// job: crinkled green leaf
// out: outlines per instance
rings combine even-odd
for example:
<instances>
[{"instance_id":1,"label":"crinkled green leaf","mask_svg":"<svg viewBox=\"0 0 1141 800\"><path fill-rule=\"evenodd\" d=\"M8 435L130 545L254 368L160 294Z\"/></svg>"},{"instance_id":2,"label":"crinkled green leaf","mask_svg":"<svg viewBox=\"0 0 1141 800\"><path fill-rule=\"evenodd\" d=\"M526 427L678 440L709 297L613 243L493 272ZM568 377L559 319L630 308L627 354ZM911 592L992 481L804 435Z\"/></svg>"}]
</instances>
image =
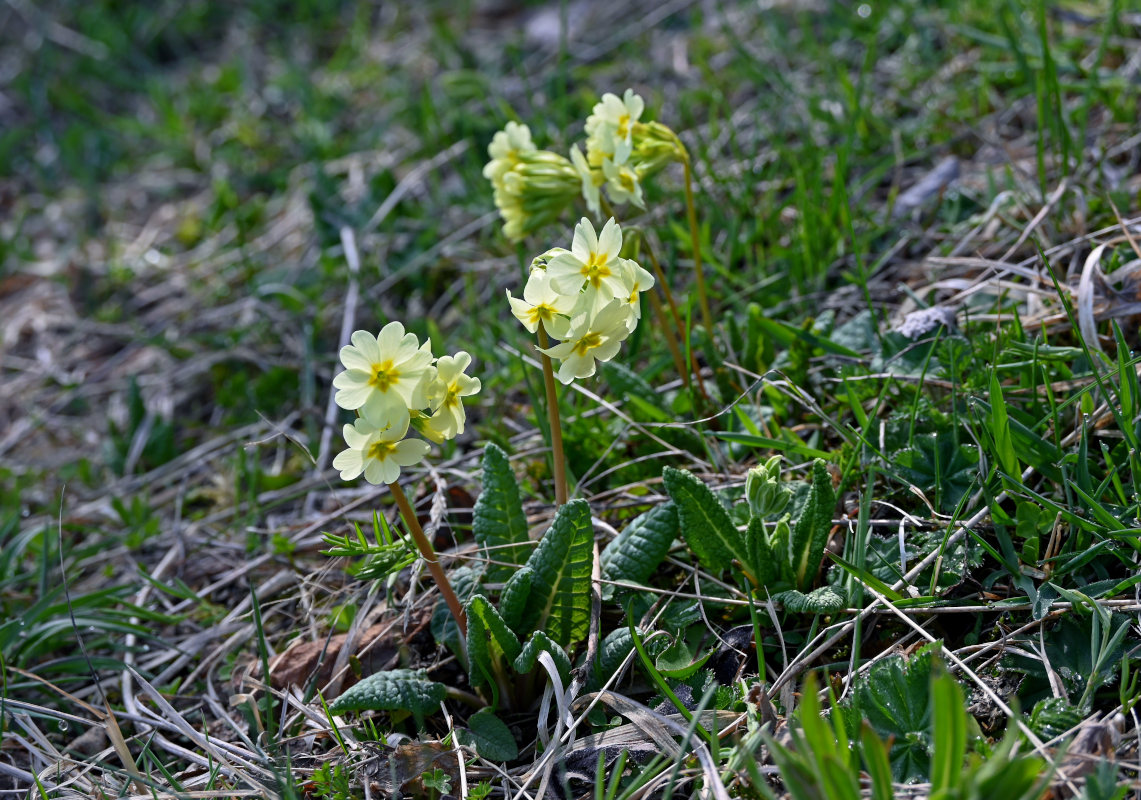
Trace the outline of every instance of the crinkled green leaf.
<instances>
[{"instance_id":1,"label":"crinkled green leaf","mask_svg":"<svg viewBox=\"0 0 1141 800\"><path fill-rule=\"evenodd\" d=\"M604 637L600 643L595 668L592 674L591 683L591 688L596 689L606 682L621 666L624 660L635 647L628 627L620 626ZM639 629L638 634L643 637L646 633Z\"/></svg>"},{"instance_id":2,"label":"crinkled green leaf","mask_svg":"<svg viewBox=\"0 0 1141 800\"><path fill-rule=\"evenodd\" d=\"M522 674L530 673L536 666L540 653L547 652L551 654L561 677L564 681L568 680L571 668L571 663L565 650L561 647L542 631L536 631L515 659L513 665L517 673Z\"/></svg>"},{"instance_id":3,"label":"crinkled green leaf","mask_svg":"<svg viewBox=\"0 0 1141 800\"><path fill-rule=\"evenodd\" d=\"M421 716L437 709L447 693L445 685L428 679L426 670L395 669L370 675L351 687L329 704L330 713L339 714L351 711L376 710L404 710Z\"/></svg>"},{"instance_id":4,"label":"crinkled green leaf","mask_svg":"<svg viewBox=\"0 0 1141 800\"><path fill-rule=\"evenodd\" d=\"M634 644L628 627L618 627L601 640L596 666L591 675L590 686L593 691L607 682L622 665L626 658L634 649ZM645 649L650 656L657 657L669 644L667 637L661 636L645 640L646 632L640 628L636 628L638 634L645 642ZM633 659L636 664L638 659Z\"/></svg>"},{"instance_id":5,"label":"crinkled green leaf","mask_svg":"<svg viewBox=\"0 0 1141 800\"><path fill-rule=\"evenodd\" d=\"M734 559L744 562L748 556L744 551L744 539L733 524L729 514L706 485L689 471L666 467L663 471L663 478L667 491L677 507L681 532L702 565L715 573L722 573Z\"/></svg>"},{"instance_id":6,"label":"crinkled green leaf","mask_svg":"<svg viewBox=\"0 0 1141 800\"><path fill-rule=\"evenodd\" d=\"M489 549L488 556L494 561L521 564L528 555L528 538L527 523L516 479L505 451L493 444L487 444L482 461L482 490L473 509L472 533L477 543ZM511 572L511 568L503 564L488 564L488 577L492 580L500 580Z\"/></svg>"},{"instance_id":7,"label":"crinkled green leaf","mask_svg":"<svg viewBox=\"0 0 1141 800\"><path fill-rule=\"evenodd\" d=\"M803 593L797 590L788 590L774 595L773 599L781 603L785 610L796 613L827 613L844 608L845 600L833 586L822 586L808 593Z\"/></svg>"},{"instance_id":8,"label":"crinkled green leaf","mask_svg":"<svg viewBox=\"0 0 1141 800\"><path fill-rule=\"evenodd\" d=\"M973 445L956 443L954 438L948 431L928 434L919 434L914 437L912 447L896 453L892 462L902 477L928 494L939 510L949 513L954 510L964 495L970 490L978 475L978 449Z\"/></svg>"},{"instance_id":9,"label":"crinkled green leaf","mask_svg":"<svg viewBox=\"0 0 1141 800\"><path fill-rule=\"evenodd\" d=\"M511 761L518 757L518 746L508 726L497 717L491 709L485 708L471 715L467 722L469 730L457 728L455 732L458 743L464 746L473 747L481 758L498 762Z\"/></svg>"},{"instance_id":10,"label":"crinkled green leaf","mask_svg":"<svg viewBox=\"0 0 1141 800\"><path fill-rule=\"evenodd\" d=\"M1065 698L1050 697L1037 702L1033 708L1030 718L1029 726L1039 737L1048 740L1066 733L1073 729L1085 719L1085 715Z\"/></svg>"},{"instance_id":11,"label":"crinkled green leaf","mask_svg":"<svg viewBox=\"0 0 1141 800\"><path fill-rule=\"evenodd\" d=\"M805 591L810 587L820 566L831 527L832 513L836 502L830 475L822 458L814 461L811 487L801 515L794 525L789 543L789 552L793 581L798 589Z\"/></svg>"},{"instance_id":12,"label":"crinkled green leaf","mask_svg":"<svg viewBox=\"0 0 1141 800\"><path fill-rule=\"evenodd\" d=\"M678 533L678 517L675 505L668 501L633 519L614 540L610 542L600 555L601 576L608 581L619 581L643 584L653 575L661 563ZM612 596L615 586L603 585L604 599Z\"/></svg>"},{"instance_id":13,"label":"crinkled green leaf","mask_svg":"<svg viewBox=\"0 0 1141 800\"><path fill-rule=\"evenodd\" d=\"M524 631L542 630L561 646L568 649L585 637L589 627L591 575L593 558L593 532L589 506L585 500L576 499L558 508L552 524L528 559L526 566L532 571L530 595L517 630Z\"/></svg>"},{"instance_id":14,"label":"crinkled green leaf","mask_svg":"<svg viewBox=\"0 0 1141 800\"><path fill-rule=\"evenodd\" d=\"M521 644L486 597L477 593L467 603L468 635L469 678L472 686L477 687L486 683L497 685L497 676L507 676L509 667L521 650Z\"/></svg>"},{"instance_id":15,"label":"crinkled green leaf","mask_svg":"<svg viewBox=\"0 0 1141 800\"><path fill-rule=\"evenodd\" d=\"M893 773L897 781L926 780L929 774L930 758L932 703L930 688L933 656L942 645L937 642L921 648L909 658L893 655L875 664L857 688L855 696L858 709L881 737L894 737L890 755Z\"/></svg>"},{"instance_id":16,"label":"crinkled green leaf","mask_svg":"<svg viewBox=\"0 0 1141 800\"><path fill-rule=\"evenodd\" d=\"M521 628L524 613L530 600L530 593L533 574L529 567L524 566L517 569L513 575L509 578L501 593L499 607L500 613L508 627L517 633L526 634Z\"/></svg>"}]
</instances>

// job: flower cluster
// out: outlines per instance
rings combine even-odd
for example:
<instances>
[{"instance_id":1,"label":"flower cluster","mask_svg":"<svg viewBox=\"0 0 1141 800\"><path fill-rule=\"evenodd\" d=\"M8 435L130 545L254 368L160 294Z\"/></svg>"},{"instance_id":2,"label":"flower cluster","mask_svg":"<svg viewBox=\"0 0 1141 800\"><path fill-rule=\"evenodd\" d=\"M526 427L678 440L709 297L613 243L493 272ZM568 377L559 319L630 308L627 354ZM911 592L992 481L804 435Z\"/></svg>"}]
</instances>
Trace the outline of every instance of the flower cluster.
<instances>
[{"instance_id":1,"label":"flower cluster","mask_svg":"<svg viewBox=\"0 0 1141 800\"><path fill-rule=\"evenodd\" d=\"M532 141L529 127L510 121L504 130L496 133L488 149L491 158L482 173L492 183L495 203L504 221L505 236L514 241L552 221L572 202L579 192L580 178L573 166L566 158L554 152L537 149Z\"/></svg>"},{"instance_id":2,"label":"flower cluster","mask_svg":"<svg viewBox=\"0 0 1141 800\"><path fill-rule=\"evenodd\" d=\"M504 220L504 233L514 241L552 221L581 194L592 214L601 215L603 189L612 204L632 203L644 209L643 181L672 162L685 161L688 156L676 134L662 123L641 120L645 107L643 99L631 89L627 89L622 98L606 92L586 121L585 155L577 144L571 147L569 160L556 153L535 148L527 126L512 122L494 136L488 150L491 161L484 167L484 174L493 184L496 205Z\"/></svg>"},{"instance_id":3,"label":"flower cluster","mask_svg":"<svg viewBox=\"0 0 1141 800\"><path fill-rule=\"evenodd\" d=\"M335 401L342 409L358 411L358 419L343 430L348 449L338 454L332 463L346 481L363 475L370 484L395 483L402 468L418 463L430 448L426 441L405 438L410 427L436 444L453 438L464 430L466 419L462 398L477 394L481 387L479 379L464 374L471 361L470 355L462 350L454 356L433 357L429 342L420 344L415 334L406 332L401 322L390 322L375 336L365 331L354 331L350 344L341 349L340 358L345 369L334 378Z\"/></svg>"},{"instance_id":4,"label":"flower cluster","mask_svg":"<svg viewBox=\"0 0 1141 800\"><path fill-rule=\"evenodd\" d=\"M533 260L522 300L506 293L514 316L532 333L537 332L540 324L546 332L561 342L541 352L562 362L557 377L564 383L594 375L597 361L608 361L618 352L620 345L636 327L640 318L640 293L654 287L654 277L633 260L620 257L622 238L621 228L612 217L598 234L588 219L583 218L575 228L571 249L554 248Z\"/></svg>"}]
</instances>

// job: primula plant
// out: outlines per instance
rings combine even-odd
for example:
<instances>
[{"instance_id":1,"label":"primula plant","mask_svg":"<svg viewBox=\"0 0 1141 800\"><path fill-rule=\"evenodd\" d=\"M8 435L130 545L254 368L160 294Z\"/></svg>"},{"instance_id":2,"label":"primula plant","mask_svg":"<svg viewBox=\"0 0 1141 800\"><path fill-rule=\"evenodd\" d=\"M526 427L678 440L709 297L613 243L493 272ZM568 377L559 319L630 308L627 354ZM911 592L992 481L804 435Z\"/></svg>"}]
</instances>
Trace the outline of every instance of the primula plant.
<instances>
[{"instance_id":1,"label":"primula plant","mask_svg":"<svg viewBox=\"0 0 1141 800\"><path fill-rule=\"evenodd\" d=\"M492 137L483 174L490 181L507 240L536 243L522 282L509 284L501 311L521 324L542 374L553 488L533 469L522 485L505 450L489 442L482 451L482 490L472 508L471 543L446 574L399 484L402 471L426 459L431 447L465 431L464 401L481 390L466 352L436 357L398 322L388 323L376 337L359 330L340 354L345 370L335 377L336 403L358 416L343 429L348 448L333 460L343 479L389 484L411 538L441 592L429 625L437 646L452 653L467 686L449 688L422 669L393 669L365 677L330 703L330 712L381 710L410 713L420 726L447 697L473 708L451 739L487 759L512 760L520 754L516 733L505 723L561 694L565 705L585 687L613 700L613 684L630 666L649 681L656 721L676 712L703 746L719 753L718 712L747 723L748 735L730 760L739 775L755 770L755 753L766 747L793 797L858 797L861 768L872 776L874 796L891 797L893 781L933 781L941 797L972 797L999 785L1027 798L1039 789L1040 758L1019 756L1016 774L1004 776L984 761L983 733L966 722L959 682L938 667L936 640L910 656L884 656L855 678L822 724L815 675L808 675L796 715L790 646L819 656L854 628L858 651L863 618L845 623L846 606L872 595L902 607L910 559L923 559L919 574L935 589L953 587L979 559L967 542L950 547L923 531L892 541L869 533L869 507L860 506L860 531L853 535L851 507L841 502L859 447L896 452L891 469L934 495L937 508L957 512L978 485L981 457L957 438L912 430L906 450L880 443L899 438L886 423L875 438L853 426L831 452L777 424L797 402L817 413L815 398L762 383L807 384L814 359L859 357L854 345L879 346L879 360L917 358L903 341L861 330L859 316L836 329L827 321L795 329L767 319L757 305L715 331L704 282L689 155L676 133L649 118L642 98L629 89L621 96L605 93L585 121L585 142L571 145L568 157L537 147L527 126L513 121ZM602 373L617 402L654 419L654 445L680 442L712 463L739 466L734 484L718 487L698 470L666 465L629 495L641 513L591 508L586 499L572 497L564 438L568 388L596 379ZM658 232L626 215L652 211L646 182L672 165L682 167L696 297L679 307L655 253ZM365 580L389 577L416 559L401 534L378 514L373 538L329 537L332 555L369 556L355 571ZM1094 625L1099 655L1076 703L1082 709L1123 659L1123 622ZM1000 433L973 437L997 447L1003 491L1017 491L1020 461L1001 409L978 402L973 411L998 420ZM1000 509L992 518L1033 542L1016 551L1007 542L999 558L1037 558L1046 518L1036 511ZM643 373L641 354L623 350L634 333L639 341L660 335L669 349L682 388L657 389L665 361ZM1063 729L1072 700L1041 699L1028 722L1038 730ZM1017 719L995 751L1011 756L1029 727ZM773 735L774 701L793 724L790 743ZM614 440L647 461L684 453L641 450L643 442ZM845 383L854 418L871 428L866 406ZM758 447L785 452L745 468ZM677 424L685 414L710 410L724 400L723 412ZM1010 657L1015 670L1039 677L1021 653ZM1085 598L1076 591L1049 587L1040 597ZM737 625L707 639L716 615ZM563 222L580 203L586 212L569 232ZM730 356L752 383L726 375ZM741 795L769 795L763 778ZM1025 570L1007 569L1030 595ZM743 400L755 390L761 398L750 415ZM529 490L537 506L529 520L523 500ZM599 749L591 765L601 774L607 755ZM941 457L926 467L915 460L929 451ZM828 544L849 533L842 551ZM600 530L612 535L599 553Z\"/></svg>"},{"instance_id":2,"label":"primula plant","mask_svg":"<svg viewBox=\"0 0 1141 800\"><path fill-rule=\"evenodd\" d=\"M398 481L402 468L418 463L431 451L428 441L406 438L410 428L437 444L453 438L464 431L466 416L462 399L477 394L481 387L479 379L464 374L472 359L464 350L453 356L433 357L429 341L421 345L414 333L406 332L402 323L393 320L375 336L365 331L356 331L339 355L345 369L334 378L335 400L340 407L360 414L354 423L344 425L343 434L348 447L334 458L333 465L347 481L363 475L370 484L388 484L406 525L462 630L466 630L465 614ZM349 543L336 541L344 547Z\"/></svg>"},{"instance_id":3,"label":"primula plant","mask_svg":"<svg viewBox=\"0 0 1141 800\"><path fill-rule=\"evenodd\" d=\"M506 292L512 313L529 332L536 334L543 369L554 462L556 503L561 504L567 501L565 465L552 358L560 361L557 377L564 384L595 375L598 363L616 357L622 343L636 327L641 317L640 294L654 286L654 278L633 260L620 257L623 242L621 227L611 217L598 234L588 219L583 218L575 228L570 251L556 247L533 259L521 300ZM562 341L552 346L549 335Z\"/></svg>"}]
</instances>

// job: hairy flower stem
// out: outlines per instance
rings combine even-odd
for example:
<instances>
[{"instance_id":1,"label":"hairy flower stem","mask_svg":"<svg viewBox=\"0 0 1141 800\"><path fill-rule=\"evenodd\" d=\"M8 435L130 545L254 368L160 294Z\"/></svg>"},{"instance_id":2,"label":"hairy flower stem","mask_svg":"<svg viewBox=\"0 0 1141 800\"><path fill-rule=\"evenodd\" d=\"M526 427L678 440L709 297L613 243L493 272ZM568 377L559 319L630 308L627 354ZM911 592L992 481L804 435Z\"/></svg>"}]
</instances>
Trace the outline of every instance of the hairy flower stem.
<instances>
[{"instance_id":1,"label":"hairy flower stem","mask_svg":"<svg viewBox=\"0 0 1141 800\"><path fill-rule=\"evenodd\" d=\"M700 243L692 185L692 167L687 153L683 161L685 181L685 197L693 252L696 282L703 322L712 340L713 334L713 320L707 294L701 257Z\"/></svg>"},{"instance_id":2,"label":"hairy flower stem","mask_svg":"<svg viewBox=\"0 0 1141 800\"><path fill-rule=\"evenodd\" d=\"M445 572L439 563L437 555L432 545L424 533L412 507L398 483L388 484L407 528L426 562L429 572L435 580L440 591L459 628L461 635L461 647L466 647L467 625L466 614L455 593Z\"/></svg>"},{"instance_id":3,"label":"hairy flower stem","mask_svg":"<svg viewBox=\"0 0 1141 800\"><path fill-rule=\"evenodd\" d=\"M564 505L568 499L568 489L565 466L565 459L554 373L551 358L539 350L543 370L545 391L547 396L547 408L551 439L556 505ZM546 349L551 345L543 325L540 320L537 330L539 348Z\"/></svg>"}]
</instances>

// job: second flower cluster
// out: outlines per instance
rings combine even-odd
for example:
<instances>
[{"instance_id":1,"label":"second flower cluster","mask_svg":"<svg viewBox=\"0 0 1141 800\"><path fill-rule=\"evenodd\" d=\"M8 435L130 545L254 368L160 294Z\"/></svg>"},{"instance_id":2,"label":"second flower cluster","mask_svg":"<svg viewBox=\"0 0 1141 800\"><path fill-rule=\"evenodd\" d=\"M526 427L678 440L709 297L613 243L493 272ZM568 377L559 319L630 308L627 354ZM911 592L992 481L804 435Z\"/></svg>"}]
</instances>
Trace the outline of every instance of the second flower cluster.
<instances>
[{"instance_id":1,"label":"second flower cluster","mask_svg":"<svg viewBox=\"0 0 1141 800\"><path fill-rule=\"evenodd\" d=\"M621 227L611 218L598 234L588 219L583 218L575 228L571 249L553 248L533 260L521 300L507 292L513 314L529 332L538 334L541 352L562 362L557 374L563 384L594 375L599 361L608 361L616 355L622 343L637 326L641 315L640 294L654 286L654 277L634 260L620 257L622 238ZM561 342L551 347L546 340L548 334Z\"/></svg>"}]
</instances>

